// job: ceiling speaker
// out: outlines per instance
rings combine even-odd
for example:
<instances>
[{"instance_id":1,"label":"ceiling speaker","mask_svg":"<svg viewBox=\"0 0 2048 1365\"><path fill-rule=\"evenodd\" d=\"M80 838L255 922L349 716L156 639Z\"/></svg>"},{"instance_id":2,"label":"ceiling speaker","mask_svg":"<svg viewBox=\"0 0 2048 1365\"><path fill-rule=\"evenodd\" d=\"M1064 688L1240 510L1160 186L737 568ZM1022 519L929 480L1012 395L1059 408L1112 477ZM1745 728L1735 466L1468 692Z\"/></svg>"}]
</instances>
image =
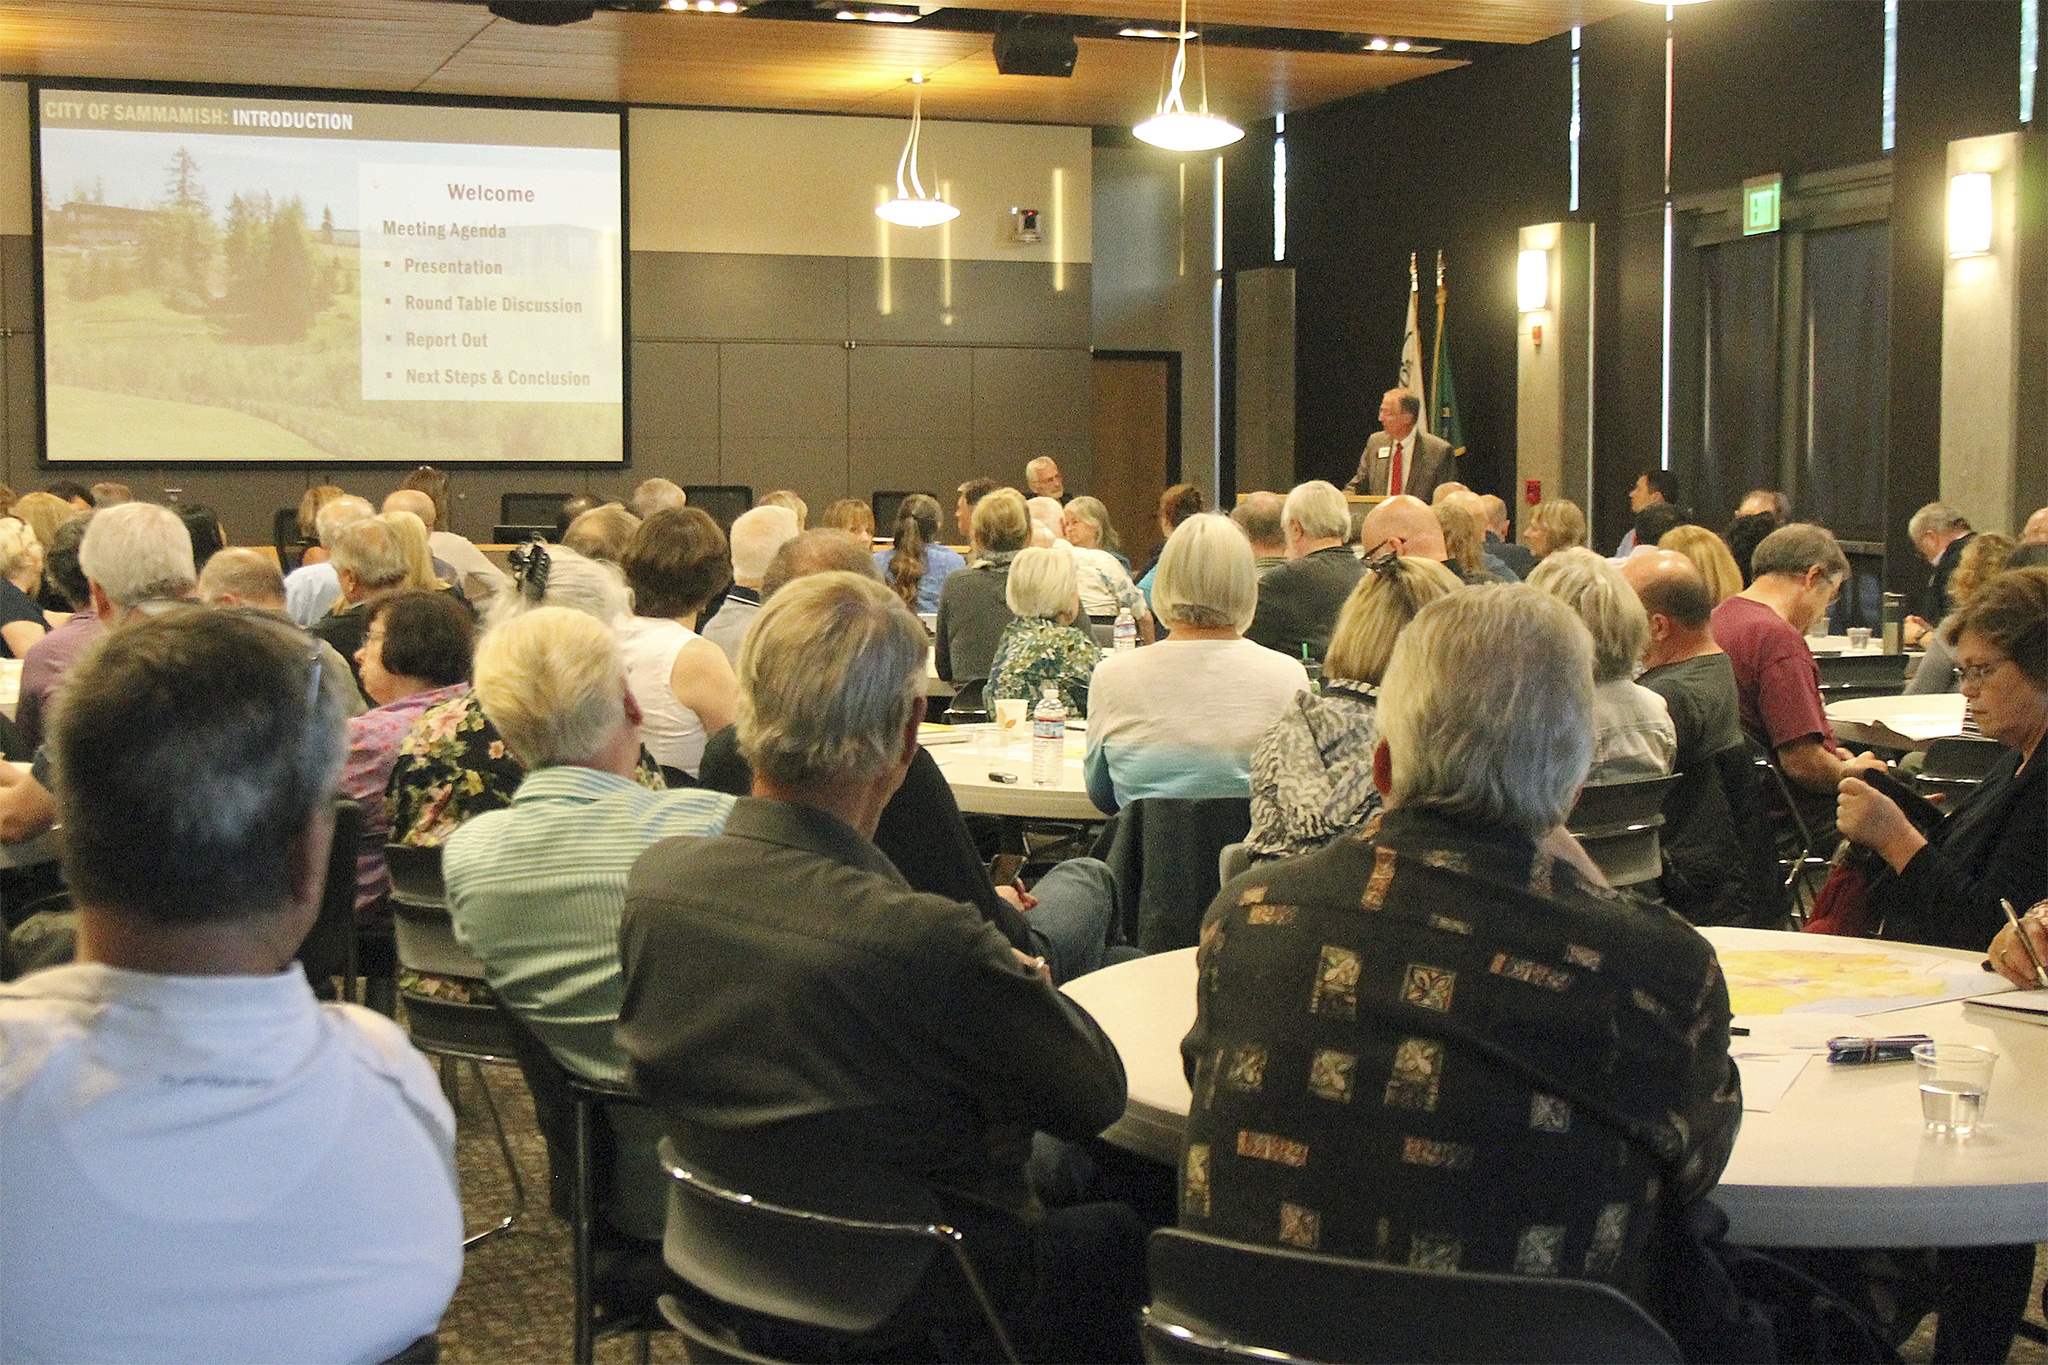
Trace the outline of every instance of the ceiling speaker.
<instances>
[{"instance_id":1,"label":"ceiling speaker","mask_svg":"<svg viewBox=\"0 0 2048 1365\"><path fill-rule=\"evenodd\" d=\"M1079 50L1071 28L1064 25L1027 23L1006 24L998 28L993 41L993 55L1000 74L1057 77L1071 77Z\"/></svg>"}]
</instances>

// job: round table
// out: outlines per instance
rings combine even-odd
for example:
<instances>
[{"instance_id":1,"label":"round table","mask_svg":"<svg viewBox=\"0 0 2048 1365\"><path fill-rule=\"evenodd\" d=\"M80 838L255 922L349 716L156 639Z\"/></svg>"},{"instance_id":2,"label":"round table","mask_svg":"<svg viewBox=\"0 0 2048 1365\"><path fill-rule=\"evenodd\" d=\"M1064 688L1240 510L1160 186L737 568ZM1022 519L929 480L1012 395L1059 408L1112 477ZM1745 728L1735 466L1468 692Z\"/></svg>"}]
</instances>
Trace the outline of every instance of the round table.
<instances>
[{"instance_id":1,"label":"round table","mask_svg":"<svg viewBox=\"0 0 2048 1365\"><path fill-rule=\"evenodd\" d=\"M1835 702L1826 706L1826 714L1839 742L1845 745L1923 751L1932 740L1963 735L1966 699L1959 693L1858 698Z\"/></svg>"},{"instance_id":2,"label":"round table","mask_svg":"<svg viewBox=\"0 0 2048 1365\"><path fill-rule=\"evenodd\" d=\"M1991 1047L2000 1054L1983 1127L1966 1143L1928 1137L1921 1127L1915 1070L1909 1063L1840 1067L1816 1055L1771 1112L1745 1112L1740 1136L1714 1196L1731 1217L1731 1239L1745 1244L1820 1247L1994 1245L2048 1242L2048 1026L1993 1017L1952 1002L1866 1016L1866 1027L1879 1034L1915 1033ZM1125 1114L1102 1136L1121 1149L1177 1164L1190 1097L1178 1045L1195 1020L1195 949L1183 949L1116 965L1068 983L1066 993L1091 1013L1120 1049L1130 1085ZM1722 951L1774 946L1868 952L1904 946L1736 929L1702 931ZM1975 962L1981 955L1913 946L1913 951Z\"/></svg>"},{"instance_id":3,"label":"round table","mask_svg":"<svg viewBox=\"0 0 2048 1365\"><path fill-rule=\"evenodd\" d=\"M948 728L944 735L949 742L926 742L926 747L946 778L963 812L1050 820L1099 821L1108 816L1096 808L1087 793L1081 761L1085 748L1085 732L1070 727L1059 785L1043 789L1033 783L1030 740L1026 738L1001 741L993 724ZM1017 780L1004 783L990 774L1005 774Z\"/></svg>"}]
</instances>

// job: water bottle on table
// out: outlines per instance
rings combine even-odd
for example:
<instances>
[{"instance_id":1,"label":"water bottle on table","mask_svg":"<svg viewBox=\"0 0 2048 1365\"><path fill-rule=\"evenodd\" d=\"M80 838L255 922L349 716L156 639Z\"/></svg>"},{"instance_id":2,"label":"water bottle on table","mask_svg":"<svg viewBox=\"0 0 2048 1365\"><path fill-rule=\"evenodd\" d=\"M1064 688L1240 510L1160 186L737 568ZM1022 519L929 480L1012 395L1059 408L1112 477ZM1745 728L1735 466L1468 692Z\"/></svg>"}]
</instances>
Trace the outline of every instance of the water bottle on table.
<instances>
[{"instance_id":1,"label":"water bottle on table","mask_svg":"<svg viewBox=\"0 0 2048 1365\"><path fill-rule=\"evenodd\" d=\"M1135 649L1137 645L1138 633L1135 621L1128 607L1121 607L1113 625L1113 651L1119 653Z\"/></svg>"},{"instance_id":2,"label":"water bottle on table","mask_svg":"<svg viewBox=\"0 0 2048 1365\"><path fill-rule=\"evenodd\" d=\"M1034 785L1043 788L1057 787L1060 783L1065 759L1065 737L1067 712L1054 683L1048 682L1042 685L1042 694L1033 714L1032 767Z\"/></svg>"}]
</instances>

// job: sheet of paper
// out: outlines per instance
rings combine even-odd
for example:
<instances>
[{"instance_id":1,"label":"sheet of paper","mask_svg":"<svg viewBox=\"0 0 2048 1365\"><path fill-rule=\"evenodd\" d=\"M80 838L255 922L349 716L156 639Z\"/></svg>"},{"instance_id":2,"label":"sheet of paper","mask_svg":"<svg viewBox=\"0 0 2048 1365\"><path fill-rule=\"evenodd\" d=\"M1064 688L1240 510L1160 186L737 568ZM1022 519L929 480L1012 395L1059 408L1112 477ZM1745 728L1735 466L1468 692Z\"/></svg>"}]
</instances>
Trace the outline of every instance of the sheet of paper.
<instances>
[{"instance_id":1,"label":"sheet of paper","mask_svg":"<svg viewBox=\"0 0 2048 1365\"><path fill-rule=\"evenodd\" d=\"M1741 1016L1798 1013L1869 1015L2012 990L2010 984L1994 973L1985 973L1974 959L1966 960L1886 943L1879 952L1860 942L1854 952L1831 948L1816 936L1814 944L1764 949L1727 949L1719 953L1734 1013Z\"/></svg>"},{"instance_id":2,"label":"sheet of paper","mask_svg":"<svg viewBox=\"0 0 2048 1365\"><path fill-rule=\"evenodd\" d=\"M1814 1054L1810 1052L1750 1050L1730 1048L1741 1075L1743 1095L1743 1109L1747 1112L1771 1112L1797 1081Z\"/></svg>"}]
</instances>

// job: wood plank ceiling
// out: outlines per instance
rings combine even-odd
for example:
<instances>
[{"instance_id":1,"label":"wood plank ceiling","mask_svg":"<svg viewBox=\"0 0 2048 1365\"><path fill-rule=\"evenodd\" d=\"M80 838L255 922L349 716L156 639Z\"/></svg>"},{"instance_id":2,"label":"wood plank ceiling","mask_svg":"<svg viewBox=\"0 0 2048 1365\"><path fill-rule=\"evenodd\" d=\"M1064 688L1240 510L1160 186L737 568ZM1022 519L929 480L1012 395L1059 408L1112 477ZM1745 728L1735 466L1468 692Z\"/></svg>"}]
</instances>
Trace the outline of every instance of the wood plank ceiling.
<instances>
[{"instance_id":1,"label":"wood plank ceiling","mask_svg":"<svg viewBox=\"0 0 2048 1365\"><path fill-rule=\"evenodd\" d=\"M0 74L510 96L812 112L896 114L908 110L907 77L927 74L925 110L931 117L1125 127L1152 112L1172 50L1163 42L1083 37L1072 78L998 74L988 34L906 25L781 21L741 15L603 12L581 23L548 29L495 18L480 5L433 0L0 0ZM1631 0L1203 0L1193 8L1209 23L1486 43L1527 43L1627 9ZM1457 58L1371 52L1284 50L1215 44L1205 50L1210 108L1244 123L1379 89L1461 64ZM974 0L978 9L1174 24L1179 0Z\"/></svg>"}]
</instances>

